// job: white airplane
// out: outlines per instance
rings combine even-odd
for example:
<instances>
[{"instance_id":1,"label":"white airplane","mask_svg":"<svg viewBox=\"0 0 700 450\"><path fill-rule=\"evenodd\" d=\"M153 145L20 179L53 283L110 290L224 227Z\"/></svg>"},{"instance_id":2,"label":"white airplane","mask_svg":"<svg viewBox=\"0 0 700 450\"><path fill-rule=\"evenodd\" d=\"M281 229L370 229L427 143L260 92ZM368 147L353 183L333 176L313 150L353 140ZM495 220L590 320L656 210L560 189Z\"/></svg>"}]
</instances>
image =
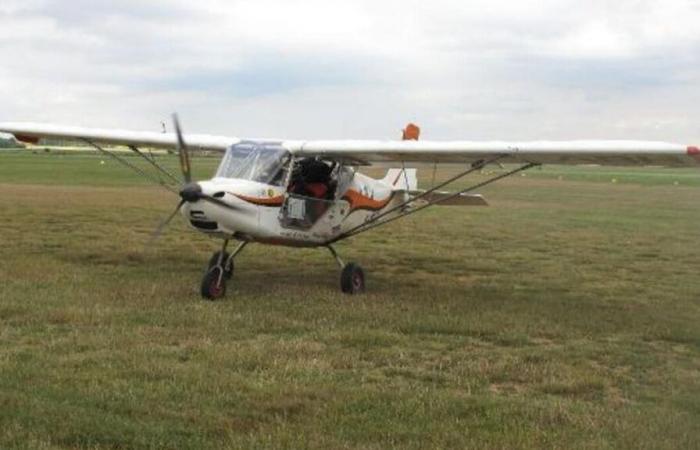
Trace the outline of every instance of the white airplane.
<instances>
[{"instance_id":1,"label":"white airplane","mask_svg":"<svg viewBox=\"0 0 700 450\"><path fill-rule=\"evenodd\" d=\"M201 295L212 300L223 297L234 270L234 259L250 242L297 247L327 247L341 267L341 291L350 294L364 292L365 278L362 268L356 263L344 263L331 244L388 223L434 205L484 205L484 198L471 193L486 185L541 164L635 165L681 167L700 164L700 151L698 147L659 142L636 141L440 142L419 141L420 128L412 124L407 125L401 141L358 141L354 140L304 141L265 140L205 135L183 135L174 115L175 133L162 133L80 128L28 123L0 123L0 131L14 135L18 141L36 143L43 137L82 141L179 195L180 201L175 210L155 232L157 237L179 211L194 230L223 240L222 248L212 255L201 283ZM461 170L458 174L425 190L418 190L415 168L406 167L418 164L461 164ZM192 180L188 146L195 149L221 153L223 157L214 178L196 182ZM517 166L467 188L453 193L440 191L446 186L489 165L515 162ZM159 148L178 151L184 182L178 179L140 148ZM150 164L157 175L147 173L102 144L127 146ZM383 179L374 179L359 172L359 167L388 164L392 167ZM231 239L241 242L232 253L227 251Z\"/></svg>"}]
</instances>

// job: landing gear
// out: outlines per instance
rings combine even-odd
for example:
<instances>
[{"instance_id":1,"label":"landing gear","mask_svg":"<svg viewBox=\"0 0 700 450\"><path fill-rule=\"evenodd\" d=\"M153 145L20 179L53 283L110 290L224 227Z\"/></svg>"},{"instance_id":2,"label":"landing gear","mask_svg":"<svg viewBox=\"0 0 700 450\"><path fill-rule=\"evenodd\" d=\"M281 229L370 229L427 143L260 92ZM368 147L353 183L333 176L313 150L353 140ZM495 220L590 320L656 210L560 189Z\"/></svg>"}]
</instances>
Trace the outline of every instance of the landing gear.
<instances>
[{"instance_id":1,"label":"landing gear","mask_svg":"<svg viewBox=\"0 0 700 450\"><path fill-rule=\"evenodd\" d=\"M233 275L234 269L234 261L230 257L229 253L225 251L219 251L214 253L211 257L209 261L208 267L208 271L220 264L219 260L223 261L224 267L224 275L227 280L231 279ZM223 253L223 257L221 256Z\"/></svg>"},{"instance_id":2,"label":"landing gear","mask_svg":"<svg viewBox=\"0 0 700 450\"><path fill-rule=\"evenodd\" d=\"M243 249L248 243L243 241L236 249L233 254L229 254L226 250L229 241L225 240L221 250L214 253L210 259L204 276L201 283L201 294L204 299L211 300L216 300L225 296L226 290L226 282L232 278L234 270L234 259Z\"/></svg>"},{"instance_id":3,"label":"landing gear","mask_svg":"<svg viewBox=\"0 0 700 450\"><path fill-rule=\"evenodd\" d=\"M343 269L341 273L341 291L350 295L363 293L365 290L365 282L363 269L358 265L354 263L348 263Z\"/></svg>"},{"instance_id":4,"label":"landing gear","mask_svg":"<svg viewBox=\"0 0 700 450\"><path fill-rule=\"evenodd\" d=\"M336 260L341 269L340 285L342 292L351 295L360 294L365 291L365 278L363 269L357 264L352 262L345 264L339 256L333 247L329 245L328 248Z\"/></svg>"},{"instance_id":5,"label":"landing gear","mask_svg":"<svg viewBox=\"0 0 700 450\"><path fill-rule=\"evenodd\" d=\"M201 293L202 297L208 300L216 300L222 298L226 292L226 278L221 267L222 266L215 266L207 270L202 280L201 287Z\"/></svg>"}]
</instances>

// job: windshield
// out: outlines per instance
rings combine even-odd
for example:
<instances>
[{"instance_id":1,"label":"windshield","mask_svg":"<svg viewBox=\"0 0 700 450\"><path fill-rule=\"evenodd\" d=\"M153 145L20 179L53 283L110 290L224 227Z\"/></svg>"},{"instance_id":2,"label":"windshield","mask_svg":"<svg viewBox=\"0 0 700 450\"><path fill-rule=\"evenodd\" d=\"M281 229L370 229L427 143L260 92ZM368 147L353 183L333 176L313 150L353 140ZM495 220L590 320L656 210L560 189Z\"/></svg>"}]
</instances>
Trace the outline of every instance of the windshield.
<instances>
[{"instance_id":1,"label":"windshield","mask_svg":"<svg viewBox=\"0 0 700 450\"><path fill-rule=\"evenodd\" d=\"M290 158L289 152L278 144L251 142L242 142L229 148L220 165L216 177L241 179L279 186L283 186L285 182Z\"/></svg>"}]
</instances>

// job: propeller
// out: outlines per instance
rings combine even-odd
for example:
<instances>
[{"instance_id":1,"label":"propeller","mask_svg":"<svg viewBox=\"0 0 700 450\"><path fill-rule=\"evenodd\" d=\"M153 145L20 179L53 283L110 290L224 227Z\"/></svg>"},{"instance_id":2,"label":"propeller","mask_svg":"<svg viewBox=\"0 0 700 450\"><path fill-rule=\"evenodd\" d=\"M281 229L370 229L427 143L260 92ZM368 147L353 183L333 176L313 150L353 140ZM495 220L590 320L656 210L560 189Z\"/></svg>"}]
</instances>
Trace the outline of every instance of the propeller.
<instances>
[{"instance_id":1,"label":"propeller","mask_svg":"<svg viewBox=\"0 0 700 450\"><path fill-rule=\"evenodd\" d=\"M177 138L177 147L180 163L181 169L185 183L191 183L191 166L190 161L189 152L185 143L178 117L177 112L172 115Z\"/></svg>"},{"instance_id":2,"label":"propeller","mask_svg":"<svg viewBox=\"0 0 700 450\"><path fill-rule=\"evenodd\" d=\"M149 241L149 246L159 239L162 234L169 224L179 212L181 207L187 202L185 200L181 200L177 205L174 211L163 221L159 225L154 232L153 232Z\"/></svg>"},{"instance_id":3,"label":"propeller","mask_svg":"<svg viewBox=\"0 0 700 450\"><path fill-rule=\"evenodd\" d=\"M192 175L190 157L188 148L185 142L179 120L178 116L175 112L172 117L177 140L177 148L181 171L183 176L183 184L179 192L181 199L172 213L163 221L159 225L152 235L149 244L157 240L163 233L167 227L179 212L183 205L201 200L208 202L233 211L238 211L241 209L229 204L220 199L204 194L200 184L192 181Z\"/></svg>"}]
</instances>

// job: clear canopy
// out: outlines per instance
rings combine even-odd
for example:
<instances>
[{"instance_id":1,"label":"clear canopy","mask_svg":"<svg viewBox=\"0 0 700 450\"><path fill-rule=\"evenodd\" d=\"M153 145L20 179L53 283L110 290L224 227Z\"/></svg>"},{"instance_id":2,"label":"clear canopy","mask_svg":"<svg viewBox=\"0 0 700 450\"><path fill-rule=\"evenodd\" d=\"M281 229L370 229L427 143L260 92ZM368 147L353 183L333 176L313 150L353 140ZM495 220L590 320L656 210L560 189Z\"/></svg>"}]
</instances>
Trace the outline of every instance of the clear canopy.
<instances>
[{"instance_id":1,"label":"clear canopy","mask_svg":"<svg viewBox=\"0 0 700 450\"><path fill-rule=\"evenodd\" d=\"M216 175L218 177L248 180L276 186L283 186L285 181L290 159L290 153L278 144L251 142L241 142L228 149L220 165Z\"/></svg>"}]
</instances>

